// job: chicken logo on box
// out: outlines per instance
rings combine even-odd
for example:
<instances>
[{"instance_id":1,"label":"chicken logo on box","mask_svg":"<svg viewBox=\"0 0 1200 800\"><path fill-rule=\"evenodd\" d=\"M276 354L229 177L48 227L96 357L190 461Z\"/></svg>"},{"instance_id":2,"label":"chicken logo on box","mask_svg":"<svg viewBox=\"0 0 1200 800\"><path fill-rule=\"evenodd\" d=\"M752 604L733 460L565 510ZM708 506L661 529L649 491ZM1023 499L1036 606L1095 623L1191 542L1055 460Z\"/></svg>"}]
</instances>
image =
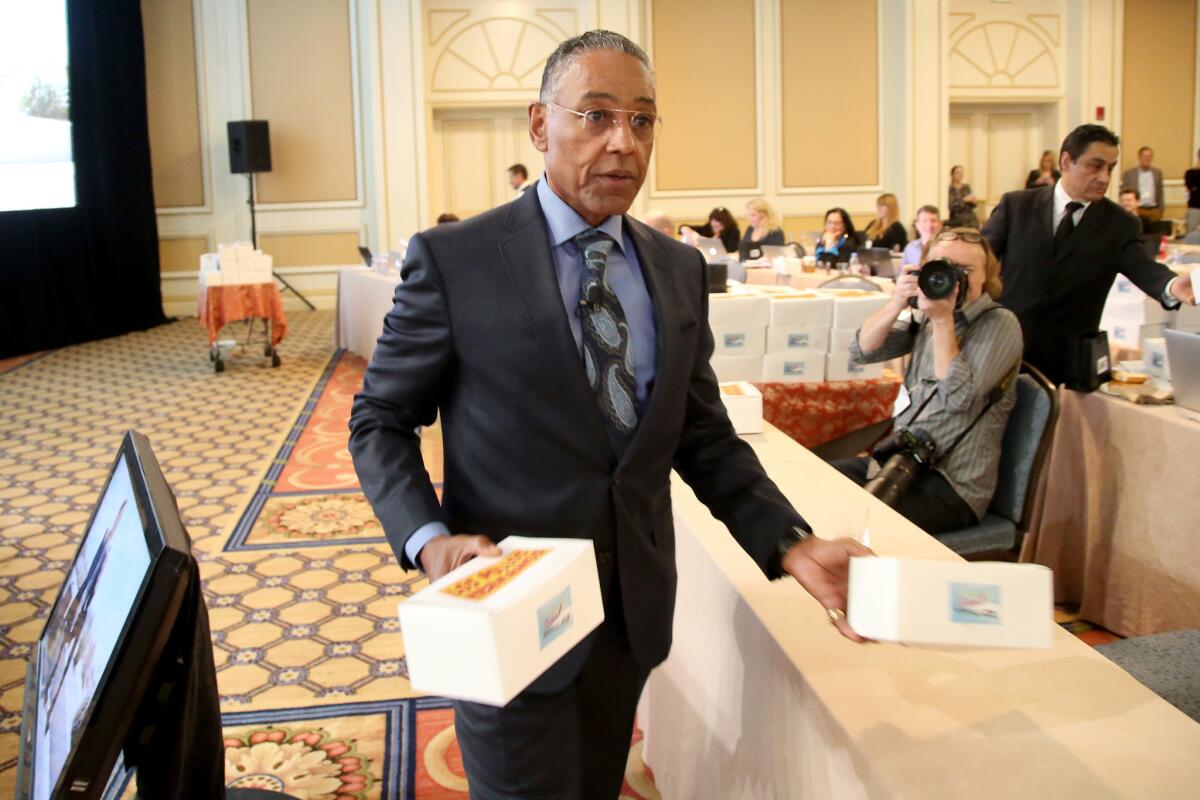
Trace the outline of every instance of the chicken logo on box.
<instances>
[{"instance_id":1,"label":"chicken logo on box","mask_svg":"<svg viewBox=\"0 0 1200 800\"><path fill-rule=\"evenodd\" d=\"M539 638L540 648L543 649L571 627L573 620L570 587L568 586L560 593L556 595L540 607L537 612L539 629Z\"/></svg>"}]
</instances>

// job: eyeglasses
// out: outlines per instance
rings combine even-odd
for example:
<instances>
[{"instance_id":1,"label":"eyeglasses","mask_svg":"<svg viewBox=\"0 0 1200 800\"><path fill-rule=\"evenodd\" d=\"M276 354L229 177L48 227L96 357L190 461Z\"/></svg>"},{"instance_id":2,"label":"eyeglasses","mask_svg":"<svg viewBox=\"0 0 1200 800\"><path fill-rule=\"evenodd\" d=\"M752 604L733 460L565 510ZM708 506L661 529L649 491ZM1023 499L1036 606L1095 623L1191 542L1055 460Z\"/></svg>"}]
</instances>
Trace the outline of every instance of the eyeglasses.
<instances>
[{"instance_id":1,"label":"eyeglasses","mask_svg":"<svg viewBox=\"0 0 1200 800\"><path fill-rule=\"evenodd\" d=\"M548 101L545 105L570 113L580 118L583 129L590 136L599 137L608 135L615 128L620 126L622 119L627 119L631 134L640 141L652 141L663 122L662 117L652 112L604 108L590 108L579 112Z\"/></svg>"},{"instance_id":2,"label":"eyeglasses","mask_svg":"<svg viewBox=\"0 0 1200 800\"><path fill-rule=\"evenodd\" d=\"M973 230L955 229L946 229L937 234L934 241L947 241L960 240L970 244L979 244L983 242L983 237L981 233Z\"/></svg>"}]
</instances>

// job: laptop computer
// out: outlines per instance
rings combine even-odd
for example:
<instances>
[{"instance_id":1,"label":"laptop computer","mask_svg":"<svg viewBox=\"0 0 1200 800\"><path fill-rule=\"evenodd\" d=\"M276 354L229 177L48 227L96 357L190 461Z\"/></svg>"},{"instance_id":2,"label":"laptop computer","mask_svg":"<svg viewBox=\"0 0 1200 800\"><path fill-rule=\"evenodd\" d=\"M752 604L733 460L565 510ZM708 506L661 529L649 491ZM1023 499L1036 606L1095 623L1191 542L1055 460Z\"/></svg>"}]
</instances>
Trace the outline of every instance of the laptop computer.
<instances>
[{"instance_id":1,"label":"laptop computer","mask_svg":"<svg viewBox=\"0 0 1200 800\"><path fill-rule=\"evenodd\" d=\"M702 253L707 261L714 261L728 254L721 239L713 237L698 237L696 246Z\"/></svg>"},{"instance_id":2,"label":"laptop computer","mask_svg":"<svg viewBox=\"0 0 1200 800\"><path fill-rule=\"evenodd\" d=\"M870 269L870 275L889 277L895 276L890 248L873 247L858 250L860 264Z\"/></svg>"},{"instance_id":3,"label":"laptop computer","mask_svg":"<svg viewBox=\"0 0 1200 800\"><path fill-rule=\"evenodd\" d=\"M366 266L371 268L373 265L373 255L369 248L363 246L359 246L358 251Z\"/></svg>"},{"instance_id":4,"label":"laptop computer","mask_svg":"<svg viewBox=\"0 0 1200 800\"><path fill-rule=\"evenodd\" d=\"M1196 333L1167 329L1164 333L1166 340L1167 354L1176 409L1182 415L1190 419L1200 422L1200 333Z\"/></svg>"},{"instance_id":5,"label":"laptop computer","mask_svg":"<svg viewBox=\"0 0 1200 800\"><path fill-rule=\"evenodd\" d=\"M785 245L781 246L775 245L762 245L762 258L770 260L779 257L798 257L796 249L790 245Z\"/></svg>"}]
</instances>

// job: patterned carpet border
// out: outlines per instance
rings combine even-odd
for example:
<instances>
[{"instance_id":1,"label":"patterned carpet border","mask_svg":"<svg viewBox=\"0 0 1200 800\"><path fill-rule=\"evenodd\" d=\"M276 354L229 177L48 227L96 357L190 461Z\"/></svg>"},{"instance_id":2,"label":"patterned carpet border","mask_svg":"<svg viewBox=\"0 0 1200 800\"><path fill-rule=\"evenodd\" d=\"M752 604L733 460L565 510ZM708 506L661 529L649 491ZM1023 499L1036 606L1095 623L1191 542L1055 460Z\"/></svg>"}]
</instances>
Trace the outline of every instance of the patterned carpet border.
<instances>
[{"instance_id":1,"label":"patterned carpet border","mask_svg":"<svg viewBox=\"0 0 1200 800\"><path fill-rule=\"evenodd\" d=\"M353 494L359 491L355 489L318 490L302 492L274 492L275 483L282 473L345 351L339 348L334 353L314 386L296 419L235 527L224 547L224 551L250 551L279 549L280 545L276 543L249 544L247 540L267 501L272 497ZM386 542L385 537L367 537L352 539L330 539L310 541L290 541L287 547L321 547L343 544L369 544Z\"/></svg>"}]
</instances>

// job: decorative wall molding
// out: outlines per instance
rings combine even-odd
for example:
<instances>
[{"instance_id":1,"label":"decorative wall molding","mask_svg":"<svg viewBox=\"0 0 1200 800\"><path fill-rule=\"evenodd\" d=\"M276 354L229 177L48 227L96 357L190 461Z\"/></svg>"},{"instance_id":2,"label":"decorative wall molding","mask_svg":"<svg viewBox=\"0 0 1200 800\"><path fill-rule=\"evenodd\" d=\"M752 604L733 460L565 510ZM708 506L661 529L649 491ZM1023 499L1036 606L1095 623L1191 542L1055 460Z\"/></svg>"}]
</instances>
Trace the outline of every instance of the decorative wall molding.
<instances>
[{"instance_id":1,"label":"decorative wall molding","mask_svg":"<svg viewBox=\"0 0 1200 800\"><path fill-rule=\"evenodd\" d=\"M1067 36L1067 0L1015 0L999 3L988 0L950 0L946 21L946 77L951 99L961 99L968 96L973 100L1004 99L1031 100L1035 95L1043 100L1061 98L1066 92Z\"/></svg>"}]
</instances>

